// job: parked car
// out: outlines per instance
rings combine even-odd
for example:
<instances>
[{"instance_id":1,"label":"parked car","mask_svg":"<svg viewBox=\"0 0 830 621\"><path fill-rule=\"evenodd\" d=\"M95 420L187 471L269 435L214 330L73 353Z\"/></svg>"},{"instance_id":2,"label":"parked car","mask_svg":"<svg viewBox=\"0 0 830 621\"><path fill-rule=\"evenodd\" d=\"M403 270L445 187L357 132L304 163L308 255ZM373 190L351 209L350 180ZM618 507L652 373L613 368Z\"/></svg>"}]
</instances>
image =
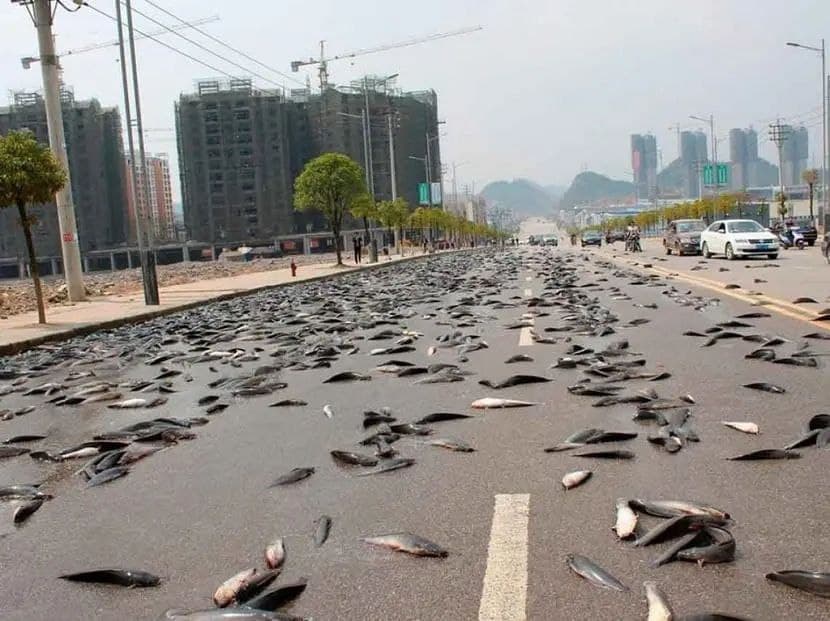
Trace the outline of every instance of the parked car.
<instances>
[{"instance_id":1,"label":"parked car","mask_svg":"<svg viewBox=\"0 0 830 621\"><path fill-rule=\"evenodd\" d=\"M543 245L548 246L552 246L557 247L558 245L558 238L554 236L547 236L549 237L545 237L543 241Z\"/></svg>"},{"instance_id":2,"label":"parked car","mask_svg":"<svg viewBox=\"0 0 830 621\"><path fill-rule=\"evenodd\" d=\"M621 231L607 231L605 237L606 244L611 244L618 241L624 242L626 237L625 232Z\"/></svg>"},{"instance_id":3,"label":"parked car","mask_svg":"<svg viewBox=\"0 0 830 621\"><path fill-rule=\"evenodd\" d=\"M581 247L589 246L590 245L601 246L602 239L602 235L597 231L584 231L581 236Z\"/></svg>"},{"instance_id":4,"label":"parked car","mask_svg":"<svg viewBox=\"0 0 830 621\"><path fill-rule=\"evenodd\" d=\"M798 227L798 232L803 236L804 240L810 247L814 246L818 238L818 232L814 225L810 224L806 224Z\"/></svg>"},{"instance_id":5,"label":"parked car","mask_svg":"<svg viewBox=\"0 0 830 621\"><path fill-rule=\"evenodd\" d=\"M823 236L821 247L823 256L825 257L828 263L830 263L830 231Z\"/></svg>"},{"instance_id":6,"label":"parked car","mask_svg":"<svg viewBox=\"0 0 830 621\"><path fill-rule=\"evenodd\" d=\"M774 234L753 220L720 220L716 221L701 233L701 251L704 257L709 258L714 254L722 254L731 260L740 256L751 255L766 255L771 259L777 258L779 250L779 243Z\"/></svg>"},{"instance_id":7,"label":"parked car","mask_svg":"<svg viewBox=\"0 0 830 621\"><path fill-rule=\"evenodd\" d=\"M663 245L666 251L666 254L671 255L673 251L678 255L689 254L700 254L700 233L706 229L706 225L703 220L695 219L683 219L670 222L665 231L663 237Z\"/></svg>"},{"instance_id":8,"label":"parked car","mask_svg":"<svg viewBox=\"0 0 830 621\"><path fill-rule=\"evenodd\" d=\"M532 246L539 245L540 243L540 239L534 236L529 236L528 243Z\"/></svg>"}]
</instances>

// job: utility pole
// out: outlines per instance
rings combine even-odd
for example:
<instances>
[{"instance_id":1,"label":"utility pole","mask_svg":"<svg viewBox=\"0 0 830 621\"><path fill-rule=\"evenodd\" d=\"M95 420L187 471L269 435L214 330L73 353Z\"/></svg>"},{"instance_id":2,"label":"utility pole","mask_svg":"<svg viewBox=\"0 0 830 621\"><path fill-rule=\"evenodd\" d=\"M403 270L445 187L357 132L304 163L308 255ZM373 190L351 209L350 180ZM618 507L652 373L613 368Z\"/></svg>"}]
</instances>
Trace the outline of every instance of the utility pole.
<instances>
[{"instance_id":1,"label":"utility pole","mask_svg":"<svg viewBox=\"0 0 830 621\"><path fill-rule=\"evenodd\" d=\"M125 0L125 6L127 14L127 28L130 50L133 85L133 96L135 107L135 117L139 151L139 163L142 180L141 187L144 199L142 202L148 206L150 197L148 168L147 170L141 109L133 20L133 14L131 6L131 0ZM136 197L136 210L144 212L142 216L142 226L146 242L141 259L145 298L145 304L154 306L160 304L154 252L153 247L153 234L149 224L146 212ZM135 167L136 161L133 154L132 163L134 167L133 173L135 177ZM128 124L127 131L131 133L132 129ZM138 229L137 235L141 234L142 230ZM120 27L119 35L123 37ZM115 0L117 4L121 0Z\"/></svg>"},{"instance_id":2,"label":"utility pole","mask_svg":"<svg viewBox=\"0 0 830 621\"><path fill-rule=\"evenodd\" d=\"M45 104L50 146L53 154L67 175L67 183L56 195L56 200L63 267L69 301L75 302L84 300L86 296L77 231L77 226L73 201L70 173L65 141L60 89L59 60L55 50L52 28L54 14L50 0L33 0L30 14L37 30Z\"/></svg>"},{"instance_id":3,"label":"utility pole","mask_svg":"<svg viewBox=\"0 0 830 621\"><path fill-rule=\"evenodd\" d=\"M779 179L780 191L782 198L786 198L785 191L783 169L783 147L790 134L791 128L786 125L782 125L779 118L774 124L770 124L770 135L778 150L779 162Z\"/></svg>"},{"instance_id":4,"label":"utility pole","mask_svg":"<svg viewBox=\"0 0 830 621\"><path fill-rule=\"evenodd\" d=\"M366 143L368 156L367 160L369 169L368 184L368 189L373 201L375 197L372 148L371 127L371 115L369 94L368 87L368 79L364 76L364 93L366 117L365 125L366 137Z\"/></svg>"},{"instance_id":5,"label":"utility pole","mask_svg":"<svg viewBox=\"0 0 830 621\"><path fill-rule=\"evenodd\" d=\"M431 139L428 132L426 134L426 156L425 161L426 175L426 179L428 190L428 205L431 209L433 205L431 174L431 149L430 145Z\"/></svg>"},{"instance_id":6,"label":"utility pole","mask_svg":"<svg viewBox=\"0 0 830 621\"><path fill-rule=\"evenodd\" d=\"M389 148L390 165L391 187L391 193L393 202L397 199L397 187L396 170L395 153L394 130L393 116L391 113L387 115Z\"/></svg>"}]
</instances>

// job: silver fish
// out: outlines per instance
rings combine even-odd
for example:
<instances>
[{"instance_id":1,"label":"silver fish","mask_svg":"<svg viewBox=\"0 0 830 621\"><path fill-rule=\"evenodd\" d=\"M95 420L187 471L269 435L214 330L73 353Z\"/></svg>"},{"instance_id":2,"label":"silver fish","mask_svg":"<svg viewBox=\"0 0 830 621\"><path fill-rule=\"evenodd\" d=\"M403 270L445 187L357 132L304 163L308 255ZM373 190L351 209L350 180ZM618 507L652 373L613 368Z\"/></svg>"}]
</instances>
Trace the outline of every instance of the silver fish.
<instances>
[{"instance_id":1,"label":"silver fish","mask_svg":"<svg viewBox=\"0 0 830 621\"><path fill-rule=\"evenodd\" d=\"M588 470L580 470L576 471L570 472L563 476L561 483L566 490L571 489L580 485L589 479L592 475L592 471Z\"/></svg>"},{"instance_id":2,"label":"silver fish","mask_svg":"<svg viewBox=\"0 0 830 621\"><path fill-rule=\"evenodd\" d=\"M570 569L596 586L621 591L628 591L627 587L605 570L586 557L579 555L567 555L566 561Z\"/></svg>"},{"instance_id":3,"label":"silver fish","mask_svg":"<svg viewBox=\"0 0 830 621\"><path fill-rule=\"evenodd\" d=\"M448 551L441 546L420 536L409 533L397 533L379 536L363 538L362 541L369 544L389 548L397 551L419 556L438 557L442 558L448 556Z\"/></svg>"}]
</instances>

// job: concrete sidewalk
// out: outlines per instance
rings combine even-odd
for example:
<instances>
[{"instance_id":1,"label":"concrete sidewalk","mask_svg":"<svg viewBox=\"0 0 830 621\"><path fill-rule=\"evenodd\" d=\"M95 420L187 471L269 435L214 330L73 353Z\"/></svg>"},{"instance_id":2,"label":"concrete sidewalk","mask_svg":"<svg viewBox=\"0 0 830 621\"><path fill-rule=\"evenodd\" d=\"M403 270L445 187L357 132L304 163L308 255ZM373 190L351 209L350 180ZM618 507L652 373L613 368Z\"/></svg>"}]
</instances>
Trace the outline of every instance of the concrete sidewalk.
<instances>
[{"instance_id":1,"label":"concrete sidewalk","mask_svg":"<svg viewBox=\"0 0 830 621\"><path fill-rule=\"evenodd\" d=\"M402 262L428 257L419 250L414 250L414 254L403 256L393 255L389 258L382 257L377 264L363 263L357 266L349 259L342 268L331 265L303 265L301 256L297 256L298 274L292 278L290 269L281 269L189 283L160 288L160 306L145 306L142 291L105 297L96 297L76 304L47 307L47 325L37 324L37 311L19 314L0 321L0 355L8 355L46 342L62 340L94 331L142 321L212 302L272 288L328 278L363 270L376 269Z\"/></svg>"}]
</instances>

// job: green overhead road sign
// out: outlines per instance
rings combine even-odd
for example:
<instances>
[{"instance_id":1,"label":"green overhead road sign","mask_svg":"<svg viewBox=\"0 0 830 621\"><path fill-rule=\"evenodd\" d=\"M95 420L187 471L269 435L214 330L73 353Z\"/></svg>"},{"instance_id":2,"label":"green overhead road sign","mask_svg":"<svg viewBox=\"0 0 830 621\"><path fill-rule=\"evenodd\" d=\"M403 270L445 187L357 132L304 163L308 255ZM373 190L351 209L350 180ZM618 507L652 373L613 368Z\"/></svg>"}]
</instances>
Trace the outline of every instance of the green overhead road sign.
<instances>
[{"instance_id":1,"label":"green overhead road sign","mask_svg":"<svg viewBox=\"0 0 830 621\"><path fill-rule=\"evenodd\" d=\"M717 184L719 186L729 186L729 164L716 164ZM715 186L715 167L711 164L706 164L703 168L703 181L705 186Z\"/></svg>"},{"instance_id":2,"label":"green overhead road sign","mask_svg":"<svg viewBox=\"0 0 830 621\"><path fill-rule=\"evenodd\" d=\"M429 194L429 185L426 183L419 183L418 185L419 205L430 205Z\"/></svg>"}]
</instances>

